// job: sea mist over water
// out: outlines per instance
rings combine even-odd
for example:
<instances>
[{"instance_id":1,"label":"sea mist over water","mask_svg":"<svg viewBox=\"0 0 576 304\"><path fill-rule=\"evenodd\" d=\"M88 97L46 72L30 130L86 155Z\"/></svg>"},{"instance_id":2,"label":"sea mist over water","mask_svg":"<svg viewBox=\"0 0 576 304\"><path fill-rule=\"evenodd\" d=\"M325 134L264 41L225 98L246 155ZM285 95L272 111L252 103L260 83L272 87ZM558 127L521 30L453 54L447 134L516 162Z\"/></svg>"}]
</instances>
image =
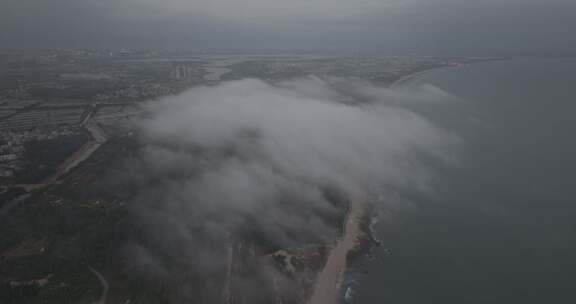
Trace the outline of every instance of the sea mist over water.
<instances>
[{"instance_id":1,"label":"sea mist over water","mask_svg":"<svg viewBox=\"0 0 576 304\"><path fill-rule=\"evenodd\" d=\"M132 207L132 219L138 233L127 249L133 273L171 283L178 290L174 297L179 301L195 299L201 294L208 299L217 299L222 296L221 282L225 281L228 248L248 240L255 241L250 250L258 255L269 254L278 249L331 242L338 237L338 220L344 215L345 205L336 203L330 193L336 193L344 197L349 190L360 188L380 199L374 208L390 208L403 190L414 192L429 192L433 173L426 164L430 161L450 162L460 140L452 133L437 127L423 116L409 109L415 104L440 104L449 95L434 88L416 88L408 90L383 89L357 80L307 78L274 84L252 79L225 83L217 86L195 88L181 94L148 103L146 107L149 115L137 123L142 146L135 157L126 162L123 175L137 191ZM265 278L272 270L259 265L243 277L242 293L250 294L251 301L262 300L254 294L263 293Z\"/></svg>"}]
</instances>

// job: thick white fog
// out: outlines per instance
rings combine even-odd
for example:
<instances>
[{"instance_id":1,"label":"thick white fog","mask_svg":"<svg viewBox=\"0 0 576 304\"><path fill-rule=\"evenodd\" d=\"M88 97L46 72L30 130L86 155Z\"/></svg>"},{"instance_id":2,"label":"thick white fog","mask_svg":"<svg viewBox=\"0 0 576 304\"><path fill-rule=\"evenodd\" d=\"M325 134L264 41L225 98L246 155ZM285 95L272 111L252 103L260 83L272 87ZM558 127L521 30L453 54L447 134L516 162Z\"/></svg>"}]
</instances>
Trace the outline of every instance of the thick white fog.
<instances>
[{"instance_id":1,"label":"thick white fog","mask_svg":"<svg viewBox=\"0 0 576 304\"><path fill-rule=\"evenodd\" d=\"M345 194L352 189L361 189L380 199L374 208L384 208L395 203L399 191L423 192L429 190L432 173L428 168L428 162L449 162L459 139L401 104L436 104L448 96L437 89L394 90L376 87L356 81L340 79L327 82L317 78L307 78L273 85L257 80L246 80L224 83L217 86L195 88L178 95L151 102L146 106L149 116L137 122L143 146L137 156L126 165L126 173L140 186L133 210L146 236L148 245L139 245L131 249L134 263L156 273L171 273L170 267L155 260L157 255L189 255L194 262L189 267L215 273L225 259L213 244L233 240L247 230L253 231L280 246L291 247L305 241L326 242L338 237L338 229L325 220L341 211L325 197L326 188Z\"/></svg>"}]
</instances>

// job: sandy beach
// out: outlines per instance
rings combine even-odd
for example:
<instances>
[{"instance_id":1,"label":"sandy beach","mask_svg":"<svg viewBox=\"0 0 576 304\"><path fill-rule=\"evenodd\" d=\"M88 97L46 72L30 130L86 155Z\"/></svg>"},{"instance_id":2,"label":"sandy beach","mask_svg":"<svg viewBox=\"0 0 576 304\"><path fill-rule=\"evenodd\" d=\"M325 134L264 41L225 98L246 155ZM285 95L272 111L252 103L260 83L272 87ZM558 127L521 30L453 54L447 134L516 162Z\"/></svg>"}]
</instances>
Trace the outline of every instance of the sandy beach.
<instances>
[{"instance_id":1,"label":"sandy beach","mask_svg":"<svg viewBox=\"0 0 576 304\"><path fill-rule=\"evenodd\" d=\"M309 301L310 304L334 304L338 302L339 289L347 266L347 257L349 252L355 249L358 245L359 240L363 233L361 226L362 219L365 215L367 202L367 198L365 194L359 190L350 195L350 203L349 210L344 225L343 235L335 244L328 255L326 263L323 269L319 274L315 283L312 295Z\"/></svg>"}]
</instances>

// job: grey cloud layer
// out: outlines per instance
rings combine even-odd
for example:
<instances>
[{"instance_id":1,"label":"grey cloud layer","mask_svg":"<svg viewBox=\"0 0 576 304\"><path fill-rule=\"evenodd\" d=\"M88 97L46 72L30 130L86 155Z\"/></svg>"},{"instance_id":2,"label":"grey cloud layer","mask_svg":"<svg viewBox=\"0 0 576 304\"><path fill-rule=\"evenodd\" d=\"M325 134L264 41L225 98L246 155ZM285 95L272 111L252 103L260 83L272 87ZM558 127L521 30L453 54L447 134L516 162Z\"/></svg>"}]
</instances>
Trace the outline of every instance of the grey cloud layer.
<instances>
[{"instance_id":1,"label":"grey cloud layer","mask_svg":"<svg viewBox=\"0 0 576 304\"><path fill-rule=\"evenodd\" d=\"M499 51L564 51L576 49L576 41L571 34L576 28L576 2L560 0L541 1L529 0L476 1L448 0L363 0L355 1L333 0L293 1L235 0L192 1L178 0L159 1L145 0L96 1L72 0L3 0L0 4L0 42L10 45L28 45L128 46L208 48L325 48L348 49L381 48L400 52L446 50L473 52Z\"/></svg>"}]
</instances>

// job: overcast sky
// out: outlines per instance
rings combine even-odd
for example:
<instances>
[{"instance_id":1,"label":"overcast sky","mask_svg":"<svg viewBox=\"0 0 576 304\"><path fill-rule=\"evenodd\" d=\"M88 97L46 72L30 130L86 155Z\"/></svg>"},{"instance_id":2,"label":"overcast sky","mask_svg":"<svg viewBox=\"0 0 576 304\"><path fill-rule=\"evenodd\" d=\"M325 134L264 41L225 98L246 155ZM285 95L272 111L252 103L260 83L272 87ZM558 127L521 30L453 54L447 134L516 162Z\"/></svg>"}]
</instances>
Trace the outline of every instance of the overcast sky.
<instances>
[{"instance_id":1,"label":"overcast sky","mask_svg":"<svg viewBox=\"0 0 576 304\"><path fill-rule=\"evenodd\" d=\"M174 0L0 0L0 47L102 47L214 49L281 50L382 50L401 53L463 52L468 53L505 52L568 52L576 50L576 1L570 0Z\"/></svg>"}]
</instances>

